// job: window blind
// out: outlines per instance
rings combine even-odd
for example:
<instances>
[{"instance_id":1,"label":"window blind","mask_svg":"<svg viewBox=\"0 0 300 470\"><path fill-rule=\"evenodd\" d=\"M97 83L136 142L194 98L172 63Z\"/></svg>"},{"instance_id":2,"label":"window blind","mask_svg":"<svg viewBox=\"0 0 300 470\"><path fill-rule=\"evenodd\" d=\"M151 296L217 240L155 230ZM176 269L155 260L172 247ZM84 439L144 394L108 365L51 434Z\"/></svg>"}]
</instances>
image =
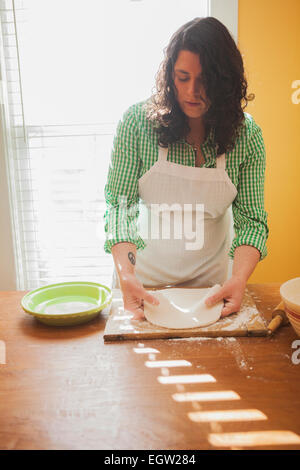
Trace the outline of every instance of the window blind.
<instances>
[{"instance_id":1,"label":"window blind","mask_svg":"<svg viewBox=\"0 0 300 470\"><path fill-rule=\"evenodd\" d=\"M17 273L17 288L22 290L35 288L54 282L83 280L110 284L113 265L111 256L104 253L103 246L104 241L103 216L105 209L103 194L109 156L116 122L111 123L64 125L27 125L22 120L27 111L22 109L22 68L18 58L17 37L17 29L26 19L26 1L1 0L2 49L4 58L5 70L1 70L7 99L5 122L8 144L7 149L11 204L13 216Z\"/></svg>"},{"instance_id":2,"label":"window blind","mask_svg":"<svg viewBox=\"0 0 300 470\"><path fill-rule=\"evenodd\" d=\"M197 16L206 16L208 2L204 0L177 1L175 9L173 0L132 1L116 0L88 0L84 2L77 0L0 0L1 24L0 38L3 105L2 122L6 138L5 154L9 183L9 195L12 218L18 290L30 290L50 283L81 280L100 282L110 285L113 267L112 257L103 251L104 238L103 217L105 209L104 191L114 133L121 115L129 105L147 98L153 90L155 74L163 57L163 50L175 30L185 22ZM47 33L48 22L52 28ZM60 54L61 50L66 52L64 57Z\"/></svg>"}]
</instances>

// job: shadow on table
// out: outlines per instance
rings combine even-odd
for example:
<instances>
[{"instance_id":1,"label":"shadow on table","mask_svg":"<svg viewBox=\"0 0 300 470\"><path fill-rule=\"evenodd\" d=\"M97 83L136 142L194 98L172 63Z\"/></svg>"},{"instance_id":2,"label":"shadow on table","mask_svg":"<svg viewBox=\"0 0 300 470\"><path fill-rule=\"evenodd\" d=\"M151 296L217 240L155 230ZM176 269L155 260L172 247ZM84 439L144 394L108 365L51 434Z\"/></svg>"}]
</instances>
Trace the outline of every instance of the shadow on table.
<instances>
[{"instance_id":1,"label":"shadow on table","mask_svg":"<svg viewBox=\"0 0 300 470\"><path fill-rule=\"evenodd\" d=\"M78 325L66 326L54 326L43 324L33 317L25 314L23 318L19 321L19 326L25 335L37 338L58 339L56 340L70 338L82 337L100 333L104 331L108 315L109 308L105 308L92 320L86 323Z\"/></svg>"}]
</instances>

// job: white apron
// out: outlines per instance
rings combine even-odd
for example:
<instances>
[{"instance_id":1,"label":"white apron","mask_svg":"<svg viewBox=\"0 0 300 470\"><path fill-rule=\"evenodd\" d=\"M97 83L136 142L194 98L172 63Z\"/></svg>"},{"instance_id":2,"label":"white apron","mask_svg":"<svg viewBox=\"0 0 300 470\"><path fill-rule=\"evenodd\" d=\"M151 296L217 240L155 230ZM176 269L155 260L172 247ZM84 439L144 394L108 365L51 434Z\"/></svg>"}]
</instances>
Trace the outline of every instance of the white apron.
<instances>
[{"instance_id":1,"label":"white apron","mask_svg":"<svg viewBox=\"0 0 300 470\"><path fill-rule=\"evenodd\" d=\"M145 249L136 251L136 265L135 274L145 287L181 286L188 287L209 287L215 284L223 284L228 277L229 265L229 251L231 244L230 228L231 218L230 207L237 194L236 188L230 179L225 169L226 162L224 154L216 159L217 168L191 167L167 161L168 148L159 147L159 154L157 162L138 180L140 201L138 223L138 231L146 244ZM112 288L119 288L118 275L114 269Z\"/></svg>"}]
</instances>

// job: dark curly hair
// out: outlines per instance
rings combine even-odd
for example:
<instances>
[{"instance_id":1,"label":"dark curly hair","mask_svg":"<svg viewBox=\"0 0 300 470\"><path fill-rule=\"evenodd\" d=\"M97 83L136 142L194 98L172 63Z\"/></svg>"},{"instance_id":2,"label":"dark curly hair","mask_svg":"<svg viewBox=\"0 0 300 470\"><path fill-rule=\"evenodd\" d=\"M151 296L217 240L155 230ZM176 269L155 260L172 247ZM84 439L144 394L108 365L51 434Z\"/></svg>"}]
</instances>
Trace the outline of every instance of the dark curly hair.
<instances>
[{"instance_id":1,"label":"dark curly hair","mask_svg":"<svg viewBox=\"0 0 300 470\"><path fill-rule=\"evenodd\" d=\"M156 75L156 91L146 103L146 116L154 125L154 130L159 136L159 144L165 147L169 144L185 137L190 130L188 119L179 106L175 94L173 78L173 70L180 50L186 50L198 54L202 69L203 83L207 96L211 103L203 118L206 134L212 129L214 130L214 143L217 147L218 155L230 150L234 147L235 141L244 122L244 115L243 110L254 95L247 97L247 83L244 73L244 68L241 54L228 30L220 21L213 17L206 17L202 18L196 17L179 28L172 36L168 45L164 50L164 58Z\"/></svg>"}]
</instances>

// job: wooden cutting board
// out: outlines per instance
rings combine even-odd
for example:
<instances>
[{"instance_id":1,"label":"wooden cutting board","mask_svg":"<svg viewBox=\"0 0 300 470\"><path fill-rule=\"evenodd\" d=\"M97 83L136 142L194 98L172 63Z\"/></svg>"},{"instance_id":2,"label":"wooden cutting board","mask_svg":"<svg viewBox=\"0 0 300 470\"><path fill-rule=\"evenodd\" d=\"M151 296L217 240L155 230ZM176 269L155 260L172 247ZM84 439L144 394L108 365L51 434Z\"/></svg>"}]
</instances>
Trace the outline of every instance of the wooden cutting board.
<instances>
[{"instance_id":1,"label":"wooden cutting board","mask_svg":"<svg viewBox=\"0 0 300 470\"><path fill-rule=\"evenodd\" d=\"M112 289L113 297L104 333L104 341L134 340L151 339L158 339L182 337L211 337L234 336L267 336L268 330L264 320L261 316L251 295L246 287L242 304L239 312L220 319L219 321L214 324L205 327L188 329L170 329L154 325L145 320L132 320L129 315L124 312L122 295L120 289ZM156 290L152 287L150 290Z\"/></svg>"}]
</instances>

